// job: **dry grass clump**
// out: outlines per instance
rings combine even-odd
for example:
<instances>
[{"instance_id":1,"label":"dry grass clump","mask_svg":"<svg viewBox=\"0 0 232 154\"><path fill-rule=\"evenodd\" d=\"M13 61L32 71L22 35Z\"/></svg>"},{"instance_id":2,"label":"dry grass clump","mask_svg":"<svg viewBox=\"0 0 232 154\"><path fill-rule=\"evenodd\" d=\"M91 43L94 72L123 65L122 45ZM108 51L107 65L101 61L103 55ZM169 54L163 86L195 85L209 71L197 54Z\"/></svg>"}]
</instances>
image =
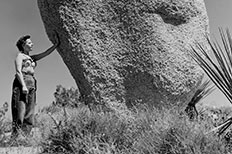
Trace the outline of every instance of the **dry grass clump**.
<instances>
[{"instance_id":1,"label":"dry grass clump","mask_svg":"<svg viewBox=\"0 0 232 154\"><path fill-rule=\"evenodd\" d=\"M51 130L47 139L42 142L42 146L44 150L44 153L68 153L107 154L126 154L130 153L135 154L177 154L195 153L202 154L210 154L227 153L229 149L225 142L219 138L216 134L204 134L214 127L207 122L207 120L202 120L190 121L186 115L179 112L175 109L168 110L166 109L159 110L155 109L151 110L146 110L146 108L138 109L127 117L110 112L107 113L90 111L87 107L81 107L76 109L69 109L65 116L65 120L57 122L56 127L50 128Z\"/></svg>"}]
</instances>

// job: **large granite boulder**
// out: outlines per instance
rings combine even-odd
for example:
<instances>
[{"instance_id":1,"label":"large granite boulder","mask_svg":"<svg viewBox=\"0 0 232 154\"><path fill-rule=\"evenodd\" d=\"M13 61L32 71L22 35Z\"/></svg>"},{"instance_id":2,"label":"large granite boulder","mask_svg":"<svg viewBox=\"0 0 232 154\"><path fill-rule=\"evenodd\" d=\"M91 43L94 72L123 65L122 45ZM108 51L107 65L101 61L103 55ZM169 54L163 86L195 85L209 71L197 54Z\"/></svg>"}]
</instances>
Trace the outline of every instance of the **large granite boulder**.
<instances>
[{"instance_id":1,"label":"large granite boulder","mask_svg":"<svg viewBox=\"0 0 232 154\"><path fill-rule=\"evenodd\" d=\"M188 56L188 51L195 42L206 43L205 35L209 34L209 25L204 0L38 0L38 4L44 25L49 38L53 42L52 31L58 31L62 44L58 47L58 51L76 82L82 96L88 104L103 104L111 108L123 106L125 104L129 107L135 103L145 103L156 107L163 106L184 105L179 102L186 102L193 94L201 81L203 77L203 73L197 64Z\"/></svg>"}]
</instances>

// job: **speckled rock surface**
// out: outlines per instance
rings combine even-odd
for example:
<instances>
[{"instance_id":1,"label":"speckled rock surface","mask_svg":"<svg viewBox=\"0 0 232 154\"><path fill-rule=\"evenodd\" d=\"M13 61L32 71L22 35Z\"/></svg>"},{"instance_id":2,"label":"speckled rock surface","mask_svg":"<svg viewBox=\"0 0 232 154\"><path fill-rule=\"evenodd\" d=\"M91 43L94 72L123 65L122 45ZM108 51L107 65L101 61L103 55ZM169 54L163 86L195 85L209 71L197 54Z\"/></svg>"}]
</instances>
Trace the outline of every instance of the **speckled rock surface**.
<instances>
[{"instance_id":1,"label":"speckled rock surface","mask_svg":"<svg viewBox=\"0 0 232 154\"><path fill-rule=\"evenodd\" d=\"M130 106L134 103L144 103L155 106L168 106L171 104L175 105L181 101L185 101L194 93L196 88L203 77L203 73L194 61L188 56L187 51L196 39L200 43L206 43L204 35L209 34L209 25L204 0L101 0L38 0L38 4L48 37L53 41L51 33L54 30L58 32L62 42L58 51L71 74L75 80L86 103L91 103L104 104L110 107L117 107L123 104Z\"/></svg>"}]
</instances>

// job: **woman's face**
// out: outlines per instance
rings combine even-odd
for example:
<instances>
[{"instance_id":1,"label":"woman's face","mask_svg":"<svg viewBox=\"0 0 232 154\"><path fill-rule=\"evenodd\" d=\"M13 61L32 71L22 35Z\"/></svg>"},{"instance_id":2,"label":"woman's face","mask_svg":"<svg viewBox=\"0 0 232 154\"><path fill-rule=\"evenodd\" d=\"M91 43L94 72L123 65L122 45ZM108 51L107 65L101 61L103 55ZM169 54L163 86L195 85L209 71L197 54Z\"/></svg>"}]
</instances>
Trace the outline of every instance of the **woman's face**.
<instances>
[{"instance_id":1,"label":"woman's face","mask_svg":"<svg viewBox=\"0 0 232 154\"><path fill-rule=\"evenodd\" d=\"M33 44L31 40L32 39L27 39L25 42L24 46L23 44L24 51L28 52L32 51Z\"/></svg>"}]
</instances>

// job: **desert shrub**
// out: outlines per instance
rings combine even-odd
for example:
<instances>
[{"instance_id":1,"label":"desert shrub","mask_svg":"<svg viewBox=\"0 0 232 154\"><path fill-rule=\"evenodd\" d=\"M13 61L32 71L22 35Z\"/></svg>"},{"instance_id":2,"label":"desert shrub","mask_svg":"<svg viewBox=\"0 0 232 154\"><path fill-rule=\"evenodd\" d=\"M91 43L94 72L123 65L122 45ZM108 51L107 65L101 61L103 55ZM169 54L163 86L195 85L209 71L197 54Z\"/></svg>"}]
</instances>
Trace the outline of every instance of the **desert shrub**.
<instances>
[{"instance_id":1,"label":"desert shrub","mask_svg":"<svg viewBox=\"0 0 232 154\"><path fill-rule=\"evenodd\" d=\"M129 154L183 154L187 153L210 154L221 154L231 152L231 143L230 138L231 134L229 132L225 133L223 137L218 137L217 133L208 133L221 122L225 122L219 118L215 119L212 118L211 113L215 114L219 117L224 117L226 120L231 110L228 108L224 108L218 109L207 107L203 109L198 109L200 114L198 119L192 120L182 111L174 107L170 109L152 109L142 105L135 107L129 111L121 112L116 112L98 111L90 110L86 105L80 105L73 107L69 105L65 105L61 102L60 103L51 105L42 109L38 115L38 126L40 129L43 139L41 143L45 153L61 153L112 154ZM73 93L74 89L71 91L66 91L65 97L62 97L61 101L68 102L70 94L66 93Z\"/></svg>"},{"instance_id":2,"label":"desert shrub","mask_svg":"<svg viewBox=\"0 0 232 154\"><path fill-rule=\"evenodd\" d=\"M204 106L200 106L199 108L198 106L199 113L199 117L197 117L203 121L204 121L207 119L209 120L206 120L214 126L217 126L221 124L227 120L232 116L232 108L230 107L225 106L221 107Z\"/></svg>"},{"instance_id":3,"label":"desert shrub","mask_svg":"<svg viewBox=\"0 0 232 154\"><path fill-rule=\"evenodd\" d=\"M160 111L154 110L152 113L148 112L140 113L139 116L141 118L147 123L141 122L137 123L143 126L150 126L150 129L146 129L138 139L139 142L137 143L136 148L140 150L139 154L140 153L158 153L164 154L168 153L169 154L176 153L180 154L191 153L221 153L225 150L222 142L215 134L211 134L205 135L211 128L206 121L189 121L188 117L177 112L177 110L170 110L164 109ZM144 114L147 116L141 116L140 114Z\"/></svg>"},{"instance_id":4,"label":"desert shrub","mask_svg":"<svg viewBox=\"0 0 232 154\"><path fill-rule=\"evenodd\" d=\"M69 89L62 87L64 86L58 85L56 88L56 92L54 93L55 101L54 103L53 101L53 105L57 106L61 105L59 106L77 107L81 104L79 100L80 94L79 90L74 88L69 88Z\"/></svg>"},{"instance_id":5,"label":"desert shrub","mask_svg":"<svg viewBox=\"0 0 232 154\"><path fill-rule=\"evenodd\" d=\"M109 150L109 148L114 148L110 150L123 149L125 145L127 147L131 144L127 138L128 133L124 133L128 131L130 120L126 119L122 119L122 118L112 113L98 113L90 111L87 107L81 107L83 108L73 110L69 110L68 114L66 118L66 122L60 125L56 125L56 129L52 131L49 137L49 142L44 143L46 152L52 151L61 152L69 152L73 153L82 151L89 152L98 151L100 152Z\"/></svg>"},{"instance_id":6,"label":"desert shrub","mask_svg":"<svg viewBox=\"0 0 232 154\"><path fill-rule=\"evenodd\" d=\"M0 109L0 145L2 146L6 143L4 143L7 137L6 134L7 132L11 131L11 124L10 120L5 117L7 116L5 116L9 108L9 106L7 102L6 101Z\"/></svg>"},{"instance_id":7,"label":"desert shrub","mask_svg":"<svg viewBox=\"0 0 232 154\"><path fill-rule=\"evenodd\" d=\"M188 117L174 109L169 110L165 109L158 110L156 109L150 110L138 109L127 117L111 112L97 112L91 111L86 107L83 106L75 109L68 109L64 119L60 121L58 119L56 127L53 127L48 135L48 138L43 142L44 152L51 153L85 153L92 154L105 153L109 154L113 153L118 154L116 153L153 154L175 154L196 153L213 154L224 153L228 152L228 146L215 134L206 134L213 126L208 123L207 119L202 120L190 121Z\"/></svg>"},{"instance_id":8,"label":"desert shrub","mask_svg":"<svg viewBox=\"0 0 232 154\"><path fill-rule=\"evenodd\" d=\"M229 119L231 119L232 108L228 106L219 107L215 108L217 107L205 106L203 106L198 109L201 110L199 117L203 121L207 121L208 125L209 125L210 122L211 126L219 127L217 126L219 126ZM227 148L232 149L231 144L232 146L232 139L231 141L232 134L232 130L231 125L230 125L221 136L221 139Z\"/></svg>"}]
</instances>

